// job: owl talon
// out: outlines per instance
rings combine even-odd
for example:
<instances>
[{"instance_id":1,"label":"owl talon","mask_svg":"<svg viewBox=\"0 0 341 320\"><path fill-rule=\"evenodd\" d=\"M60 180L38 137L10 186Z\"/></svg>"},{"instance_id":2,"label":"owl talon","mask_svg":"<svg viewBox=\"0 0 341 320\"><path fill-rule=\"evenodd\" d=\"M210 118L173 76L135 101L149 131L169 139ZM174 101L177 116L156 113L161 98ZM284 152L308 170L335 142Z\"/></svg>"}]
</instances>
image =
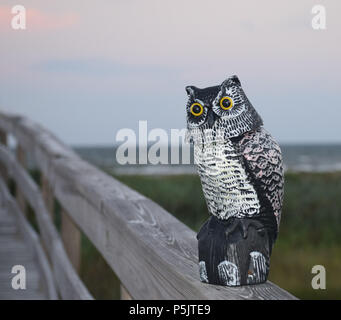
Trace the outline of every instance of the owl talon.
<instances>
[{"instance_id":1,"label":"owl talon","mask_svg":"<svg viewBox=\"0 0 341 320\"><path fill-rule=\"evenodd\" d=\"M234 234L233 233L239 225L239 222L235 219L233 218L229 220L234 220L226 227L225 234L227 238L230 234Z\"/></svg>"},{"instance_id":2,"label":"owl talon","mask_svg":"<svg viewBox=\"0 0 341 320\"><path fill-rule=\"evenodd\" d=\"M269 238L268 233L262 223L255 218L231 218L227 220L221 220L216 217L210 217L201 230L198 238L199 268L201 281L206 283L230 286L235 286L260 283L266 281L268 273L271 250L270 251L271 242Z\"/></svg>"}]
</instances>

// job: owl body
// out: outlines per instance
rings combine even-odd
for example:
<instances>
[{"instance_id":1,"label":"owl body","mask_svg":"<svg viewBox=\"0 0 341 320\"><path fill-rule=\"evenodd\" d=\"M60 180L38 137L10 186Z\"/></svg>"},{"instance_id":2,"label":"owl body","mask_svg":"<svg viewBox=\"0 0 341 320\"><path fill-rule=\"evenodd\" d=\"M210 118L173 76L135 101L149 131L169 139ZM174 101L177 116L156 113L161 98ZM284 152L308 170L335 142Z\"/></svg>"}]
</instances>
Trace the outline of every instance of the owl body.
<instances>
[{"instance_id":1,"label":"owl body","mask_svg":"<svg viewBox=\"0 0 341 320\"><path fill-rule=\"evenodd\" d=\"M186 88L189 99L187 105L187 140L194 144L194 158L197 171L200 177L204 196L211 216L202 227L197 236L198 240L200 279L208 283L232 286L265 282L269 271L269 264L272 247L277 237L283 200L284 180L283 167L280 147L269 133L264 129L262 120L246 96L237 77L233 75L218 86L201 89L191 86Z\"/></svg>"},{"instance_id":2,"label":"owl body","mask_svg":"<svg viewBox=\"0 0 341 320\"><path fill-rule=\"evenodd\" d=\"M242 218L248 216L253 216L258 214L260 210L260 203L255 189L251 183L244 166L243 167L241 152L236 144L231 141L230 139L220 143L211 143L203 145L194 145L194 158L197 170L200 177L203 191L206 201L209 213L220 219L227 219L231 217L237 217Z\"/></svg>"},{"instance_id":3,"label":"owl body","mask_svg":"<svg viewBox=\"0 0 341 320\"><path fill-rule=\"evenodd\" d=\"M194 144L194 158L197 170L201 180L202 187L209 213L224 221L231 217L244 218L254 218L264 222L274 238L276 238L279 226L283 197L284 185L282 159L280 147L272 136L261 126L258 130L248 132L237 138L230 138L218 143Z\"/></svg>"}]
</instances>

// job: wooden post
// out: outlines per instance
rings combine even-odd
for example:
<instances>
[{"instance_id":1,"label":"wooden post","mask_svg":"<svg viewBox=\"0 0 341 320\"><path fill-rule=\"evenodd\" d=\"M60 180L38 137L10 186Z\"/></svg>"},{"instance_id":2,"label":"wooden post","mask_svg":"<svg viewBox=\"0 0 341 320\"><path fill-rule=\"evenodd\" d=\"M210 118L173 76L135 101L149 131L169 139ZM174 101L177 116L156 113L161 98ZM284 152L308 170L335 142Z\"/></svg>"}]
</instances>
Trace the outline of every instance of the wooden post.
<instances>
[{"instance_id":1,"label":"wooden post","mask_svg":"<svg viewBox=\"0 0 341 320\"><path fill-rule=\"evenodd\" d=\"M6 146L7 144L7 133L5 131L1 130L0 131L0 143Z\"/></svg>"},{"instance_id":2,"label":"wooden post","mask_svg":"<svg viewBox=\"0 0 341 320\"><path fill-rule=\"evenodd\" d=\"M54 197L52 189L48 181L44 175L45 174L41 174L41 185L42 195L47 209L51 217L52 221L54 221Z\"/></svg>"},{"instance_id":3,"label":"wooden post","mask_svg":"<svg viewBox=\"0 0 341 320\"><path fill-rule=\"evenodd\" d=\"M133 300L133 299L129 293L128 292L126 288L121 284L120 286L120 290L121 300Z\"/></svg>"},{"instance_id":4,"label":"wooden post","mask_svg":"<svg viewBox=\"0 0 341 320\"><path fill-rule=\"evenodd\" d=\"M0 165L0 173L1 177L5 180L6 185L9 179L7 170L5 166L1 164ZM7 146L7 133L4 131L0 130L0 142L2 145Z\"/></svg>"},{"instance_id":5,"label":"wooden post","mask_svg":"<svg viewBox=\"0 0 341 320\"><path fill-rule=\"evenodd\" d=\"M7 144L7 133L4 131L0 129L0 143L6 146Z\"/></svg>"},{"instance_id":6,"label":"wooden post","mask_svg":"<svg viewBox=\"0 0 341 320\"><path fill-rule=\"evenodd\" d=\"M62 208L61 216L62 220L61 227L61 232L64 245L65 249L70 260L72 264L77 272L80 270L81 256L81 234L79 230L66 211Z\"/></svg>"},{"instance_id":7,"label":"wooden post","mask_svg":"<svg viewBox=\"0 0 341 320\"><path fill-rule=\"evenodd\" d=\"M20 189L20 186L16 185L16 196L17 202L23 213L26 214L27 204L23 194ZM17 148L16 153L18 162L20 163L23 168L26 168L26 157L24 149L19 145L17 145Z\"/></svg>"}]
</instances>

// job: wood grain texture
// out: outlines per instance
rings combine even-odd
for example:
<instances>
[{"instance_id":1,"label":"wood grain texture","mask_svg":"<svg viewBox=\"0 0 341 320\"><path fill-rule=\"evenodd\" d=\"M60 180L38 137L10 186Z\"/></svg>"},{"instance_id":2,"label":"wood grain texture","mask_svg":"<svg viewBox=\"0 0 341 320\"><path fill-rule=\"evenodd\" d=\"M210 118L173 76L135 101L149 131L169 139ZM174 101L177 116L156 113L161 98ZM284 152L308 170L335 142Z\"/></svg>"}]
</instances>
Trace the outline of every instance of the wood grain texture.
<instances>
[{"instance_id":1,"label":"wood grain texture","mask_svg":"<svg viewBox=\"0 0 341 320\"><path fill-rule=\"evenodd\" d=\"M81 230L86 234L121 280L122 284L135 299L295 299L294 296L270 282L258 285L233 288L203 284L199 279L197 249L197 243L194 232L154 202L148 199L96 168L82 160L71 150L45 129L29 120L6 114L0 114L0 128L14 134L24 148L33 151L36 162L54 190L55 196Z\"/></svg>"},{"instance_id":2,"label":"wood grain texture","mask_svg":"<svg viewBox=\"0 0 341 320\"><path fill-rule=\"evenodd\" d=\"M35 212L40 232L40 236L45 248L52 266L53 274L58 291L60 295L63 299L82 299L93 299L84 285L79 278L67 256L60 237L45 206L42 196L38 187L26 171L19 165L14 157L8 149L0 145L0 163L4 164L10 173L15 182L20 185L23 194Z\"/></svg>"},{"instance_id":3,"label":"wood grain texture","mask_svg":"<svg viewBox=\"0 0 341 320\"><path fill-rule=\"evenodd\" d=\"M27 204L24 196L21 190L21 186L20 185L16 185L16 200L21 210L25 215L27 211ZM23 168L26 168L26 157L24 149L18 144L16 150L16 154L18 163L20 163Z\"/></svg>"},{"instance_id":4,"label":"wood grain texture","mask_svg":"<svg viewBox=\"0 0 341 320\"><path fill-rule=\"evenodd\" d=\"M62 238L66 252L73 266L78 273L80 269L81 257L81 234L79 230L72 220L67 212L62 208L61 217L62 217L61 232Z\"/></svg>"},{"instance_id":5,"label":"wood grain texture","mask_svg":"<svg viewBox=\"0 0 341 320\"><path fill-rule=\"evenodd\" d=\"M12 219L12 223L18 226L15 233L4 237L0 237L1 241L0 258L0 298L5 299L19 299L23 298L30 299L34 299L38 297L41 299L50 299L54 300L58 298L51 271L37 235L25 218L18 205L10 195L3 180L0 178L0 196L2 205L1 208L0 220L4 219L8 214ZM14 276L11 272L13 265L21 265L25 267L26 271L26 277L27 281L25 290L14 290L11 285L11 281Z\"/></svg>"}]
</instances>

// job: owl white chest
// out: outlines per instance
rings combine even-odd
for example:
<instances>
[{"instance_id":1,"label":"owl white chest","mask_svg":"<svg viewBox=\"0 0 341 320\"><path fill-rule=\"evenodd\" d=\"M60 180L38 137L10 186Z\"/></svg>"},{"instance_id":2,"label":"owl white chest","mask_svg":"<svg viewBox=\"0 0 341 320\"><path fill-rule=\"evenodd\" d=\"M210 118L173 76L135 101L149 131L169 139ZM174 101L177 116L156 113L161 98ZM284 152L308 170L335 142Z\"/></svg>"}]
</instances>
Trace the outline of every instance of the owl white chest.
<instances>
[{"instance_id":1,"label":"owl white chest","mask_svg":"<svg viewBox=\"0 0 341 320\"><path fill-rule=\"evenodd\" d=\"M221 143L214 143L202 145L198 144L194 144L194 158L198 173L200 177L204 194L209 212L221 219L227 219L230 217L241 217L252 216L259 213L260 207L259 199L255 190L249 179L241 162L241 156L229 139Z\"/></svg>"}]
</instances>

